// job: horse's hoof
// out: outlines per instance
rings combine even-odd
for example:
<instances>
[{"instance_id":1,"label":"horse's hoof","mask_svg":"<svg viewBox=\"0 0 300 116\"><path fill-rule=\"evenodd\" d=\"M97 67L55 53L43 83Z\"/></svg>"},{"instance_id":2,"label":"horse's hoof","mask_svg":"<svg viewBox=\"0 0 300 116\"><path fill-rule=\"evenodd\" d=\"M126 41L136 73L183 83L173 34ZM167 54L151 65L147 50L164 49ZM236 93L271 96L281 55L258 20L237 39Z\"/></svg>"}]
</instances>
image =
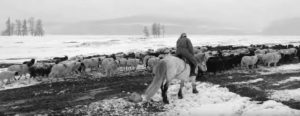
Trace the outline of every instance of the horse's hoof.
<instances>
[{"instance_id":1,"label":"horse's hoof","mask_svg":"<svg viewBox=\"0 0 300 116\"><path fill-rule=\"evenodd\" d=\"M199 93L198 90L194 89L193 90L194 95L195 94Z\"/></svg>"}]
</instances>

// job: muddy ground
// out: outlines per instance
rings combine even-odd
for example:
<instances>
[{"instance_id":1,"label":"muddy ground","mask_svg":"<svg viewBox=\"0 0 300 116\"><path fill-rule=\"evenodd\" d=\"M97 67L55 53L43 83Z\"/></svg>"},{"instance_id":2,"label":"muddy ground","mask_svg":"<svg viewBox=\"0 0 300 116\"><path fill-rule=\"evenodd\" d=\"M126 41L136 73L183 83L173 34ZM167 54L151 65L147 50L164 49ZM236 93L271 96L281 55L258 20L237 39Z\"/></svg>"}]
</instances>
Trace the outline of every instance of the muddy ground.
<instances>
[{"instance_id":1,"label":"muddy ground","mask_svg":"<svg viewBox=\"0 0 300 116\"><path fill-rule=\"evenodd\" d=\"M42 114L65 115L63 111L67 108L71 108L78 105L87 105L93 102L105 99L116 98L127 98L131 92L136 92L141 93L145 90L147 86L152 80L152 76L146 72L141 70L128 74L122 74L118 76L106 78L95 78L95 76L89 75L80 75L79 78L73 79L69 79L66 81L56 82L51 84L49 83L44 83L32 86L2 91L0 91L0 112L7 115L20 114ZM238 69L233 69L233 70L222 72L215 75L213 74L207 74L197 78L198 81L218 84L221 86L226 87L231 91L240 95L249 97L256 101L262 101L268 100L267 95L268 94L267 90L272 90L294 89L300 87L299 81L285 84L278 86L274 86L273 84L293 76L299 76L300 72L282 74L278 73L269 75L260 75L257 71L259 70L249 71L245 71ZM282 102L293 109L300 109L300 102L295 101ZM263 77L264 80L256 83L246 84L233 84L234 82L238 82L251 80ZM155 112L160 112L161 110L154 108L156 107L148 107L148 110Z\"/></svg>"}]
</instances>

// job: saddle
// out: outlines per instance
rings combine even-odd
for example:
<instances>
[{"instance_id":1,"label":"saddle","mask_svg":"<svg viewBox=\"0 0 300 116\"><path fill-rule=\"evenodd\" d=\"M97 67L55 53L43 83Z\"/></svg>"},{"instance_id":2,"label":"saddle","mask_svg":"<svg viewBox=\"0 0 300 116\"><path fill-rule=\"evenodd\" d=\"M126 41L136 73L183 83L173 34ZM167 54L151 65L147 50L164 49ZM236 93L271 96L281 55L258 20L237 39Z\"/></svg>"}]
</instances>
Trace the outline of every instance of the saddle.
<instances>
[{"instance_id":1,"label":"saddle","mask_svg":"<svg viewBox=\"0 0 300 116\"><path fill-rule=\"evenodd\" d=\"M180 55L174 55L177 57L185 62L185 63L190 65L189 61L185 58Z\"/></svg>"},{"instance_id":2,"label":"saddle","mask_svg":"<svg viewBox=\"0 0 300 116\"><path fill-rule=\"evenodd\" d=\"M177 57L180 59L181 59L187 64L191 67L192 66L188 60L180 55L174 55ZM190 73L191 75L192 73L192 69ZM186 65L185 64L185 66L186 66Z\"/></svg>"}]
</instances>

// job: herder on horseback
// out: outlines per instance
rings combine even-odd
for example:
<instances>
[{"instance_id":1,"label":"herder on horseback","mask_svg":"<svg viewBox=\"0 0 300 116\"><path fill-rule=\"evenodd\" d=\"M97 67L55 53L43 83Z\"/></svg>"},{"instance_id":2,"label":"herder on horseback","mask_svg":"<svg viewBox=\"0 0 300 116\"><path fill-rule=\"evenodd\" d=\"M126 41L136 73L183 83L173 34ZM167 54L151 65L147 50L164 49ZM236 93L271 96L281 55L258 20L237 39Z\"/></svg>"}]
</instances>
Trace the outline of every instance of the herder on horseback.
<instances>
[{"instance_id":1,"label":"herder on horseback","mask_svg":"<svg viewBox=\"0 0 300 116\"><path fill-rule=\"evenodd\" d=\"M176 51L176 55L180 58L187 60L188 64L190 64L191 68L190 76L196 76L196 72L195 71L197 64L196 58L194 57L194 53L193 46L189 38L188 39L186 33L182 33L180 37L177 41L176 47L177 47Z\"/></svg>"}]
</instances>

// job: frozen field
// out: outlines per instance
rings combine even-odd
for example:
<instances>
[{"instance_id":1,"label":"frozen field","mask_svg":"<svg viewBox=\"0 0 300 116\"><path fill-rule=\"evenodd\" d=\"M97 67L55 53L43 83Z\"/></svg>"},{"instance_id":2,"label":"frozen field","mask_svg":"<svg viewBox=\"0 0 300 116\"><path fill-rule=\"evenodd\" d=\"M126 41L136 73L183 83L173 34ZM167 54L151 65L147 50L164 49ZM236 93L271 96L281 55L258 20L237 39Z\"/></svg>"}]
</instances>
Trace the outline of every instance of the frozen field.
<instances>
[{"instance_id":1,"label":"frozen field","mask_svg":"<svg viewBox=\"0 0 300 116\"><path fill-rule=\"evenodd\" d=\"M122 36L56 36L34 37L8 37L0 36L0 62L7 62L11 63L20 62L27 59L32 58L43 59L58 56L68 55L69 57L77 55L107 54L119 52L137 51L151 49L155 49L163 47L174 47L179 35L173 36L167 36L164 38L154 38L144 39L140 36L127 36ZM210 45L216 46L217 45L239 45L262 44L300 44L300 36L221 36L187 35L192 41L195 46Z\"/></svg>"}]
</instances>

